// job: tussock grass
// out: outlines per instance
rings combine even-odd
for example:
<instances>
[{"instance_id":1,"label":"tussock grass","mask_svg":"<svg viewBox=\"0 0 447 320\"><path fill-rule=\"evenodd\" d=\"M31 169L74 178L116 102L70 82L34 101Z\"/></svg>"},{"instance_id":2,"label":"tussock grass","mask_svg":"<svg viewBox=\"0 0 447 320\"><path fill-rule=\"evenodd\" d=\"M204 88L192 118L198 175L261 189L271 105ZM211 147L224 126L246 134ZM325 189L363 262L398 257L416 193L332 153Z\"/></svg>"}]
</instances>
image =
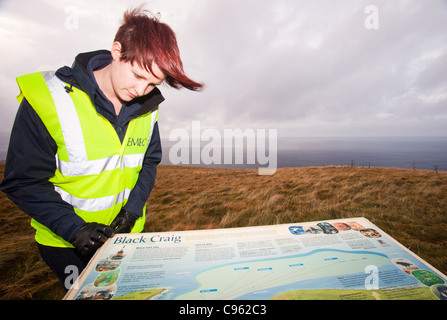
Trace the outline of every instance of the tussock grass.
<instances>
[{"instance_id":1,"label":"tussock grass","mask_svg":"<svg viewBox=\"0 0 447 320\"><path fill-rule=\"evenodd\" d=\"M257 170L245 169L226 169L160 165L156 183L148 202L146 232L154 232L252 226L324 220L362 216L367 218L398 241L441 271L447 274L447 172L404 169L378 168L320 167L278 169L274 176L257 176ZM0 298L5 299L61 299L65 293L56 278L40 259L33 238L34 231L29 225L29 218L1 193L0 220L2 224L0 259Z\"/></svg>"}]
</instances>

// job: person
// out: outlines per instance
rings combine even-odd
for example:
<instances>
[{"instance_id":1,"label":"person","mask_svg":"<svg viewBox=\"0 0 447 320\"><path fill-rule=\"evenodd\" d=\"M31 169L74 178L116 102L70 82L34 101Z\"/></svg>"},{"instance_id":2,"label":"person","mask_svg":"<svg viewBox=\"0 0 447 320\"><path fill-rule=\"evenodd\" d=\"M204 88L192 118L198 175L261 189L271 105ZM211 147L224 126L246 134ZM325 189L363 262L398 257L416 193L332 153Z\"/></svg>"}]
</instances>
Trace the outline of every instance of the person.
<instances>
[{"instance_id":1,"label":"person","mask_svg":"<svg viewBox=\"0 0 447 320\"><path fill-rule=\"evenodd\" d=\"M123 22L116 34L111 49L77 54L72 67L63 67L54 72L40 72L23 75L16 79L21 92L18 98L20 105L12 128L5 169L5 175L0 188L19 208L31 217L31 225L36 229L35 238L40 256L53 271L67 291L71 282L67 283L68 276L72 277L71 272L67 272L67 266L75 266L80 274L96 251L109 238L117 233L140 232L144 230L146 203L153 187L162 152L158 124L159 105L165 100L157 86L163 83L177 89L184 88L198 92L204 85L190 79L184 72L175 34L170 27L140 7L125 12Z\"/></svg>"}]
</instances>

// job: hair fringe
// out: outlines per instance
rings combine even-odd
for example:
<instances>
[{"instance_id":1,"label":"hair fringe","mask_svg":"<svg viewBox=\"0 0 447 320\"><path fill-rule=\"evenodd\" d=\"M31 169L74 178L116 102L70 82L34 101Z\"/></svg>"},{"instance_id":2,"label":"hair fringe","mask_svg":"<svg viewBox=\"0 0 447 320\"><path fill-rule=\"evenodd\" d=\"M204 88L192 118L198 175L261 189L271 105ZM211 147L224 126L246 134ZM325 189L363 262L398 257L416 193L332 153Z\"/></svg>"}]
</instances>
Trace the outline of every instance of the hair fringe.
<instances>
[{"instance_id":1,"label":"hair fringe","mask_svg":"<svg viewBox=\"0 0 447 320\"><path fill-rule=\"evenodd\" d=\"M122 24L115 37L115 41L120 42L123 50L121 59L125 61L136 62L141 66L152 73L152 63L156 63L159 68L166 76L166 84L177 89L183 87L189 90L198 91L204 87L204 84L196 82L191 79L185 74L174 31L166 24L160 21L161 13L154 14L150 11L143 8L144 4L137 7L126 11L123 18ZM136 44L132 38L132 37L139 32L141 37ZM145 34L141 35L141 29L147 27ZM147 39L150 34L153 38Z\"/></svg>"}]
</instances>

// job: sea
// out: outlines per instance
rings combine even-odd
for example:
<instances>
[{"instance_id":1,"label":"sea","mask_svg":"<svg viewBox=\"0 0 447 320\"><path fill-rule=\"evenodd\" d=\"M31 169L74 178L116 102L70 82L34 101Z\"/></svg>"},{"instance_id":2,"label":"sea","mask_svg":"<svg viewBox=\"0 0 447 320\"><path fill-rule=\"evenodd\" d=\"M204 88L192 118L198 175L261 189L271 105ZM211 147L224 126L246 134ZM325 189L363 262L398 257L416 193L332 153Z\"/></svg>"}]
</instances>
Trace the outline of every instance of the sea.
<instances>
[{"instance_id":1,"label":"sea","mask_svg":"<svg viewBox=\"0 0 447 320\"><path fill-rule=\"evenodd\" d=\"M276 151L269 154L270 150L266 150L265 155L270 163L276 162L276 168L295 167L334 166L367 167L385 167L411 169L419 169L439 171L447 171L447 137L382 137L330 138L304 137L284 138L278 137ZM221 161L207 163L201 158L199 162L192 160L193 149L190 144L189 156L188 160L183 162L173 161L171 150L177 142L163 141L163 156L161 164L170 165L187 165L224 168L251 168L268 167L268 162L260 163L257 157L254 163L248 163L246 150L248 146L244 146L244 158L241 163L236 163L233 152L233 160L229 163L224 161L224 150L220 151L222 155ZM0 146L0 161L6 161L7 146ZM266 138L265 145L269 145ZM201 147L200 153L205 150Z\"/></svg>"},{"instance_id":2,"label":"sea","mask_svg":"<svg viewBox=\"0 0 447 320\"><path fill-rule=\"evenodd\" d=\"M276 152L276 168L294 167L335 166L366 167L383 167L447 171L447 137L370 137L354 138L346 137L339 138L296 137L292 138L278 138ZM190 161L178 164L225 168L251 168L268 167L256 161L252 164L248 163L245 152L245 159L241 164L224 162L207 164L203 163L192 163L190 154ZM170 150L174 142L164 142L162 164L177 164L170 159ZM270 157L275 154L268 155L268 150L264 153ZM225 153L222 148L221 154Z\"/></svg>"}]
</instances>

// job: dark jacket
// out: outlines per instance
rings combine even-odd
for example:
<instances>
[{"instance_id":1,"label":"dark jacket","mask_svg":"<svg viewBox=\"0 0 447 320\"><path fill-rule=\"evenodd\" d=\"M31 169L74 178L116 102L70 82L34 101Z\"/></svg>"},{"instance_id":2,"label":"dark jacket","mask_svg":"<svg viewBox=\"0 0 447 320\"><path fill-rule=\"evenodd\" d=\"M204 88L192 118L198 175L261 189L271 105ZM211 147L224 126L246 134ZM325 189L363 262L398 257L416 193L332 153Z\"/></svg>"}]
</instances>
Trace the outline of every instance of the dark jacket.
<instances>
[{"instance_id":1,"label":"dark jacket","mask_svg":"<svg viewBox=\"0 0 447 320\"><path fill-rule=\"evenodd\" d=\"M54 175L56 168L55 156L57 152L57 147L55 142L48 132L42 121L26 99L23 99L19 107L12 130L5 168L5 177L0 185L0 189L22 210L30 216L69 242L74 233L85 223L74 211L73 207L61 199L49 179ZM98 113L107 119L113 126L122 143L126 132L129 121L148 112L155 110L164 99L159 90L155 88L147 95L131 101L121 108L120 114L116 115L112 104L101 91L93 75L93 71L107 66L111 60L111 52L104 50L79 54L71 68L65 66L56 71L56 75L65 82L86 92L95 106ZM162 156L161 145L157 121L153 133L138 180L128 199L124 209L137 216L142 216L142 210L154 185L157 168Z\"/></svg>"}]
</instances>

